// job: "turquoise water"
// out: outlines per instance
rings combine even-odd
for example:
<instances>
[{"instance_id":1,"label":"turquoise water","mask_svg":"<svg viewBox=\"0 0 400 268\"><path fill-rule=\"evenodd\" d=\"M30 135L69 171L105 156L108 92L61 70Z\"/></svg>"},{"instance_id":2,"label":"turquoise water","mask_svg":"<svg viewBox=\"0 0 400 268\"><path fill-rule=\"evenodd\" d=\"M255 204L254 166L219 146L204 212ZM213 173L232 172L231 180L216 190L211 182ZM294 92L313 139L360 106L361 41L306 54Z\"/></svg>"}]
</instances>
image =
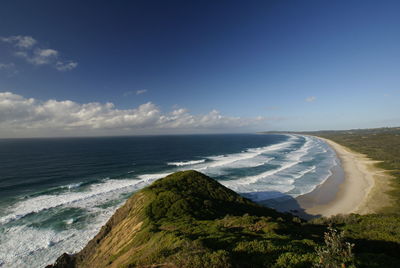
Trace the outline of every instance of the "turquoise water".
<instances>
[{"instance_id":1,"label":"turquoise water","mask_svg":"<svg viewBox=\"0 0 400 268\"><path fill-rule=\"evenodd\" d=\"M259 202L287 195L294 197L311 191L331 174L330 170L337 163L335 153L327 144L315 138L296 135L200 135L102 138L34 139L14 139L0 140L0 267L40 267L53 262L60 254L81 249L97 232L118 207L133 193L157 179L179 170L194 169L213 177L229 188L255 201Z\"/></svg>"}]
</instances>

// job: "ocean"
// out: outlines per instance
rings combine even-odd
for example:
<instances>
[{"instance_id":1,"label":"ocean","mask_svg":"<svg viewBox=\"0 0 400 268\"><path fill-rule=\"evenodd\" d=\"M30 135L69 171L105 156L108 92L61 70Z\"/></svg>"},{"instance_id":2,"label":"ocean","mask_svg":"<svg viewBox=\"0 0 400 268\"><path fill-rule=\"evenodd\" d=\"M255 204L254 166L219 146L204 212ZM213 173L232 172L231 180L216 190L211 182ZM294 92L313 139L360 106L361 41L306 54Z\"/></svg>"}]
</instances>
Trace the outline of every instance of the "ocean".
<instances>
[{"instance_id":1,"label":"ocean","mask_svg":"<svg viewBox=\"0 0 400 268\"><path fill-rule=\"evenodd\" d=\"M286 196L294 197L310 192L327 179L331 174L331 170L338 162L334 151L324 142L316 138L298 135L268 134L237 134L233 135L203 135L79 138L11 139L0 139L0 267L41 267L54 262L56 258L64 252L71 253L82 249L114 212L130 195L154 181L176 171L191 169L197 170L214 178L227 187L257 202L263 202Z\"/></svg>"}]
</instances>

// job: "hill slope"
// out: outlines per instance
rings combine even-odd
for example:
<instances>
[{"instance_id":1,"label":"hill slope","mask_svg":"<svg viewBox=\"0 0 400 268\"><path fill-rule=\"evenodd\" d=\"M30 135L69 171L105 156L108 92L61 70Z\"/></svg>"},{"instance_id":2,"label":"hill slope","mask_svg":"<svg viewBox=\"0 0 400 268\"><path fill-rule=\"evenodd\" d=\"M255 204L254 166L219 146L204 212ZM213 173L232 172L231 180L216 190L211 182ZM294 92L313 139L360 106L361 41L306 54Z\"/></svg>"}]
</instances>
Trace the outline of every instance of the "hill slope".
<instances>
[{"instance_id":1,"label":"hill slope","mask_svg":"<svg viewBox=\"0 0 400 268\"><path fill-rule=\"evenodd\" d=\"M207 267L309 267L320 262L316 249L323 244L324 233L328 224L336 224L338 228L347 229L349 234L347 239L355 243L356 258L349 258L343 262L358 264L362 266L379 267L383 264L387 267L394 267L399 261L396 255L399 249L400 232L395 229L399 222L397 217L389 217L382 222L382 217L374 216L364 217L353 215L310 223L303 222L298 218L260 206L244 198L210 178L194 170L176 173L159 180L132 196L113 216L95 237L91 240L83 250L73 255L63 254L52 267ZM377 233L371 234L368 228L372 223Z\"/></svg>"}]
</instances>

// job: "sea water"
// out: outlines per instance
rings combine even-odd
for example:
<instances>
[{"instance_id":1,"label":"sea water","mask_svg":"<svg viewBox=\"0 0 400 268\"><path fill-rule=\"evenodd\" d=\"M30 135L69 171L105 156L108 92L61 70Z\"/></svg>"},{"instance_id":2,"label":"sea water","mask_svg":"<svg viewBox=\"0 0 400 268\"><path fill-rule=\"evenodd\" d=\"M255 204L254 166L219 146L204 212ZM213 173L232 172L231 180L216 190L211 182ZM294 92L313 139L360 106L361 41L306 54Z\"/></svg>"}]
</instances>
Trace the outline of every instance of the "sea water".
<instances>
[{"instance_id":1,"label":"sea water","mask_svg":"<svg viewBox=\"0 0 400 268\"><path fill-rule=\"evenodd\" d=\"M176 171L191 169L199 171L214 178L227 187L257 202L263 202L286 196L294 197L310 192L327 179L331 174L331 170L337 163L335 152L324 142L314 137L297 135L269 134L242 134L238 135L204 135L86 138L36 139L0 139L0 267L41 267L54 262L56 258L64 252L73 253L83 248L115 211L130 195L154 181Z\"/></svg>"}]
</instances>

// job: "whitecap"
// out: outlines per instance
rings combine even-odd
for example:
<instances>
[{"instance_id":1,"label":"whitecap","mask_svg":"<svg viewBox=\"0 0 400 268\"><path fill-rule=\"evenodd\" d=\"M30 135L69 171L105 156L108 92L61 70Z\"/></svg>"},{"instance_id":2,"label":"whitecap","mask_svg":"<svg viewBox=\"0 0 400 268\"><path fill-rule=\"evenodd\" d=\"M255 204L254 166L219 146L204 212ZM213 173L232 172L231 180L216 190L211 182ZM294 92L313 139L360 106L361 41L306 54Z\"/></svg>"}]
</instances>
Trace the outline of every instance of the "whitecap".
<instances>
[{"instance_id":1,"label":"whitecap","mask_svg":"<svg viewBox=\"0 0 400 268\"><path fill-rule=\"evenodd\" d=\"M315 172L316 170L316 166L314 165L312 166L307 169L301 171L294 175L293 178L296 179L302 178L303 176L309 173Z\"/></svg>"},{"instance_id":2,"label":"whitecap","mask_svg":"<svg viewBox=\"0 0 400 268\"><path fill-rule=\"evenodd\" d=\"M52 195L42 195L23 200L8 208L7 209L9 213L0 219L0 223L4 224L11 221L21 218L32 213L37 213L41 211L65 205L80 207L87 207L89 203L94 203L98 202L98 199L103 198L107 195L114 195L122 192L131 191L137 189L136 185L142 181L131 179L123 179L119 180L111 179L100 183L90 185L89 189L87 191L77 192L68 192Z\"/></svg>"},{"instance_id":3,"label":"whitecap","mask_svg":"<svg viewBox=\"0 0 400 268\"><path fill-rule=\"evenodd\" d=\"M199 160L194 160L178 162L168 162L167 165L176 166L181 166L194 165L198 164L203 163L207 160L206 159L203 159Z\"/></svg>"},{"instance_id":4,"label":"whitecap","mask_svg":"<svg viewBox=\"0 0 400 268\"><path fill-rule=\"evenodd\" d=\"M140 179L144 182L149 183L153 181L167 176L173 173L174 172L171 172L167 173L160 173L148 174L144 174L137 176Z\"/></svg>"},{"instance_id":5,"label":"whitecap","mask_svg":"<svg viewBox=\"0 0 400 268\"><path fill-rule=\"evenodd\" d=\"M287 135L290 137L287 141L263 147L254 148L250 148L245 150L240 153L236 153L223 155L205 157L212 162L202 163L196 163L197 166L193 167L193 171L194 170L208 174L216 175L222 175L223 173L220 169L237 168L247 168L260 166L265 164L274 159L274 157L269 157L262 155L268 152L274 152L285 149L293 144L298 138L293 135ZM138 178L146 182L151 182L157 179L162 178L173 173L173 171L167 173L163 173L143 174L138 176ZM189 161L184 162L178 162L181 163L188 163Z\"/></svg>"},{"instance_id":6,"label":"whitecap","mask_svg":"<svg viewBox=\"0 0 400 268\"><path fill-rule=\"evenodd\" d=\"M63 186L63 188L68 188L69 190L77 188L81 186L82 184L82 182L80 182L78 183L70 184L66 186Z\"/></svg>"},{"instance_id":7,"label":"whitecap","mask_svg":"<svg viewBox=\"0 0 400 268\"><path fill-rule=\"evenodd\" d=\"M314 139L309 137L304 137L304 142L300 148L290 151L285 154L280 155L285 158L273 163L277 165L275 168L262 172L259 174L250 176L246 176L238 179L227 180L221 181L222 184L231 189L238 192L250 192L269 191L273 190L279 192L286 193L294 189L295 187L294 183L296 179L300 178L306 174L315 170L315 167L311 167L307 169L299 165L303 162L303 158L308 155L310 150L315 144ZM279 174L285 174L284 176Z\"/></svg>"},{"instance_id":8,"label":"whitecap","mask_svg":"<svg viewBox=\"0 0 400 268\"><path fill-rule=\"evenodd\" d=\"M287 148L293 144L296 140L296 136L289 136L289 140L284 142L263 147L254 148L250 148L240 153L236 153L224 155L212 156L208 157L212 162L203 167L198 169L200 171L205 171L209 169L218 168L232 168L255 167L262 165L264 165L275 158L271 157L262 156L267 153L276 152Z\"/></svg>"}]
</instances>

